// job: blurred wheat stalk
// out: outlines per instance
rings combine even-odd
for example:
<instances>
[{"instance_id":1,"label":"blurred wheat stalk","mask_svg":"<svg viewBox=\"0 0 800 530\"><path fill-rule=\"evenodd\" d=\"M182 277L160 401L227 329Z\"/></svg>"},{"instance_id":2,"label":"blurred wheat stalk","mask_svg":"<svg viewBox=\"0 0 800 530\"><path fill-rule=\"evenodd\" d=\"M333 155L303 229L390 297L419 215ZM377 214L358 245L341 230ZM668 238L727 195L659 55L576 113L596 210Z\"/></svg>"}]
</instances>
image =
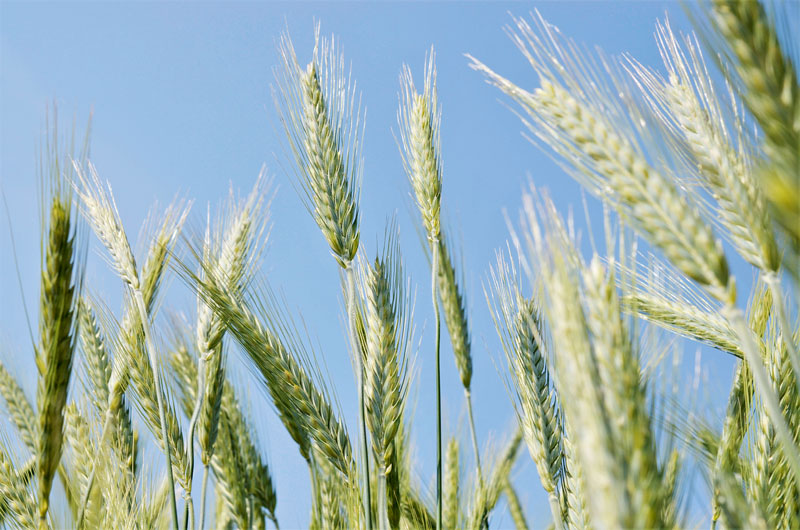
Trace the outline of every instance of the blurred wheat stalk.
<instances>
[{"instance_id":1,"label":"blurred wheat stalk","mask_svg":"<svg viewBox=\"0 0 800 530\"><path fill-rule=\"evenodd\" d=\"M0 435L0 525L15 528L278 528L278 490L259 439L259 415L251 413L243 384L230 363L246 365L261 386L309 469L312 528L488 528L497 520L525 530L529 522L512 470L526 446L549 502L550 514L536 514L535 522L562 528L677 528L697 523L685 500L695 465L707 480L710 525L731 528L795 528L800 520L800 371L798 318L800 227L800 103L792 22L787 6L713 0L695 18L723 74L713 75L696 36L675 35L667 20L656 26L665 74L631 58L588 55L540 17L514 19L509 35L540 77L540 86L525 90L472 57L471 64L519 105L518 112L537 146L554 153L564 169L606 204L605 251L582 255L572 220L561 217L546 193L529 188L511 242L487 275L485 295L499 335L517 426L504 441L479 444L472 405L472 351L465 290L445 220L440 106L433 51L427 57L420 91L406 65L400 79L398 143L429 254L434 344L416 343L412 283L403 265L397 221L387 221L383 245L370 255L362 243L360 206L364 113L338 44L317 32L311 60L302 68L289 36L282 37L275 100L283 118L296 179L340 273L348 342L323 354L349 350L358 391L358 428L353 439L321 361L299 331L292 316L259 272L268 233L269 185L263 171L247 196L230 195L213 216L209 206L203 228L186 229L190 203L178 201L146 222L138 254L122 225L111 190L89 161L88 136L80 150L60 136L55 118L41 151L42 243L39 325L32 342L39 386L33 403L5 363L0 363L0 392L12 433ZM656 328L711 346L737 359L726 411L718 428L664 388L672 383L663 360L672 355L670 337ZM416 382L415 357L434 364L436 384L436 471L430 491L415 468L409 393ZM460 432L443 433L440 354L443 317L468 412L472 458L464 459ZM118 318L84 279L86 232L78 211L102 244L125 290L122 312ZM162 315L160 289L175 273L197 298L195 315ZM758 273L758 281L743 304L728 262L734 255ZM153 445L165 462L143 466L142 455ZM657 255L644 260L630 226ZM501 519L496 508L506 506L509 519Z\"/></svg>"}]
</instances>

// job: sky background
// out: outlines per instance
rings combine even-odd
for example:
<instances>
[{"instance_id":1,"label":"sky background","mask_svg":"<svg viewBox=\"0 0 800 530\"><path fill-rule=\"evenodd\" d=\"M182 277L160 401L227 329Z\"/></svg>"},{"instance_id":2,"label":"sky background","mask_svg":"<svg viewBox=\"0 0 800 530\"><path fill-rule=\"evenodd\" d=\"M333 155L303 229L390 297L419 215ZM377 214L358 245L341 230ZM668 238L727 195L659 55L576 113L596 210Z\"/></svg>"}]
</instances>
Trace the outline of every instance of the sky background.
<instances>
[{"instance_id":1,"label":"sky background","mask_svg":"<svg viewBox=\"0 0 800 530\"><path fill-rule=\"evenodd\" d=\"M509 240L504 211L515 221L527 179L548 190L562 213L574 210L577 227L586 227L580 187L523 136L520 120L505 106L506 99L468 66L468 52L525 88L537 87L536 75L502 30L512 14L526 16L535 7L567 36L611 54L629 52L646 65L661 66L653 34L656 20L667 12L676 31L690 28L680 5L672 2L454 3L0 3L0 186L7 202L0 223L0 357L23 382L29 397L35 396L35 369L20 290L36 327L39 268L39 190L35 165L48 105L57 101L59 121L66 131L74 121L81 132L92 111L92 162L112 187L124 225L133 239L154 203L164 206L177 196L195 200L190 225L202 226L207 206L216 207L231 187L246 194L264 164L272 181L271 234L263 260L263 277L284 296L294 318L306 321L314 349L326 365L352 433L356 433L356 390L347 350L337 267L323 238L295 190L272 95L273 69L278 66L277 38L288 29L302 65L310 59L315 21L339 39L367 109L361 211L362 243L371 257L379 248L387 218L397 214L405 267L417 291L416 328L423 345L418 352L413 436L423 481L432 485L435 449L434 380L428 266L415 227L418 223L395 139L400 70L407 62L419 83L427 50L436 48L442 120L443 201L447 227L463 258L473 346L473 394L479 439L483 445L506 438L512 426L513 412L503 379L504 361L483 292L495 254ZM228 360L250 400L278 491L278 516L283 529L308 525L308 477L303 461L256 384L243 374L241 358L232 354ZM445 429L463 439L462 461L471 466L463 394L446 335L442 353ZM88 283L89 291L119 312L123 284L107 269L104 252L89 234ZM513 476L534 528L544 528L550 521L546 498L526 452ZM703 391L715 402L724 403L733 365L718 352L704 350L699 372L713 374ZM193 318L194 302L185 285L173 274L159 318L162 325L171 310ZM589 222L600 235L600 206L589 196ZM744 295L751 273L735 262ZM157 469L163 456L150 450L143 462ZM499 529L511 525L509 516L499 512L493 521ZM686 345L684 352L693 364L696 345ZM11 251L10 228L16 240L16 255Z\"/></svg>"}]
</instances>

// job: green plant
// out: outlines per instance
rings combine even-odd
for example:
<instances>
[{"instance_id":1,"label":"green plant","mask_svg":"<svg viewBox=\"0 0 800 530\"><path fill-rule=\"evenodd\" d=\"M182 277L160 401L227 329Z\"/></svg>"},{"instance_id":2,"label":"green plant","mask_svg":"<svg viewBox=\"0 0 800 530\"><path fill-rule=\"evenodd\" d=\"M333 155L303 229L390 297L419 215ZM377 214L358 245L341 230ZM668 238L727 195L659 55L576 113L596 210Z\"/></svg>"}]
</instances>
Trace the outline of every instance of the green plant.
<instances>
[{"instance_id":1,"label":"green plant","mask_svg":"<svg viewBox=\"0 0 800 530\"><path fill-rule=\"evenodd\" d=\"M515 528L529 528L521 489L513 472L524 442L548 499L550 513L533 515L556 528L682 528L693 518L684 502L692 459L709 483L707 516L713 527L794 528L800 518L800 335L796 306L797 196L798 81L792 54L784 51L773 13L758 3L714 1L697 18L705 42L721 53L722 85L710 72L697 38L676 36L666 21L656 28L666 74L626 57L589 56L540 18L516 18L509 34L541 79L538 88L522 88L474 58L470 63L513 100L536 144L555 153L565 170L606 204L605 249L584 257L571 219L563 219L546 193L530 186L508 248L487 275L485 294L503 349L498 353L517 419L505 441L479 446L472 406L473 355L465 288L445 223L440 107L433 51L427 58L421 91L405 66L400 77L399 148L429 255L434 338L417 352L435 363L436 453L435 487L429 493L414 464L413 409L409 397L416 380L412 285L401 258L398 222L388 222L382 247L370 255L362 242L361 192L364 116L338 47L318 33L308 66L302 68L288 35L281 38L276 103L281 113L296 180L340 274L349 347L358 393L357 437L352 432L322 362L260 272L269 215L268 187L263 171L246 197L230 196L200 232L186 229L190 203L178 202L146 224L142 256L135 255L110 192L88 159L88 144L78 156L53 133L43 152L42 253L38 334L32 339L38 376L37 400L31 401L4 361L0 365L0 396L20 444L0 435L0 525L29 528L207 528L248 528L278 527L279 484L275 483L236 363L249 369L307 464L311 485L310 528L489 529L503 498ZM717 427L666 392L662 357L673 348L668 333L711 346L737 362L726 409ZM79 211L96 234L126 292L119 319L85 280ZM445 433L442 410L441 319L446 324L466 405L473 458L465 459L459 432ZM174 274L195 298L193 317L160 311L160 290ZM746 303L740 303L730 263L738 258L759 276ZM148 468L140 457L150 444L164 456L164 464ZM56 474L64 492L64 511L53 510ZM200 502L195 501L196 457L202 462ZM636 236L658 254L642 260ZM211 481L215 508L206 507Z\"/></svg>"}]
</instances>

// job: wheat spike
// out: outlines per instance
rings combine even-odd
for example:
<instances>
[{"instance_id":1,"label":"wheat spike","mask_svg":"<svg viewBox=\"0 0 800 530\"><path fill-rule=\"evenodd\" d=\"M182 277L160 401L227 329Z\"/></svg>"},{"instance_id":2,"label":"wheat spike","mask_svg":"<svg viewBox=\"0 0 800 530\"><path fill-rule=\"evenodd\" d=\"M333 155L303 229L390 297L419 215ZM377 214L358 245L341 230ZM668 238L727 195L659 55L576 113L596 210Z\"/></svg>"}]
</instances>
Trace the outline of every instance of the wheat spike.
<instances>
[{"instance_id":1,"label":"wheat spike","mask_svg":"<svg viewBox=\"0 0 800 530\"><path fill-rule=\"evenodd\" d=\"M760 2L713 0L711 18L712 24L735 59L734 66L738 76L737 80L743 87L743 99L763 130L765 137L765 149L768 159L765 175L766 192L777 214L777 219L796 241L800 238L800 231L797 220L800 216L800 140L800 88L796 68L790 56L783 51L775 27Z\"/></svg>"},{"instance_id":2,"label":"wheat spike","mask_svg":"<svg viewBox=\"0 0 800 530\"><path fill-rule=\"evenodd\" d=\"M39 528L45 528L52 480L60 461L63 438L63 422L75 343L75 310L80 288L80 264L75 264L73 236L74 232L71 216L72 205L68 196L56 191L51 198L44 260L41 279L40 308L40 344L37 350L37 363L42 369L37 395L38 411L38 424L36 449L39 485Z\"/></svg>"},{"instance_id":3,"label":"wheat spike","mask_svg":"<svg viewBox=\"0 0 800 530\"><path fill-rule=\"evenodd\" d=\"M445 455L444 490L443 523L445 528L450 529L458 528L459 517L460 513L459 500L460 469L459 462L459 445L458 441L455 437L451 437L448 442Z\"/></svg>"},{"instance_id":4,"label":"wheat spike","mask_svg":"<svg viewBox=\"0 0 800 530\"><path fill-rule=\"evenodd\" d=\"M305 69L300 67L291 40L285 34L281 39L279 50L283 60L283 70L279 75L279 98L276 102L297 164L297 173L308 201L308 206L339 264L346 270L355 257L359 244L359 220L358 199L361 167L360 156L363 115L356 100L355 87L345 72L344 60L333 39L320 39L318 26L314 53L311 61Z\"/></svg>"}]
</instances>

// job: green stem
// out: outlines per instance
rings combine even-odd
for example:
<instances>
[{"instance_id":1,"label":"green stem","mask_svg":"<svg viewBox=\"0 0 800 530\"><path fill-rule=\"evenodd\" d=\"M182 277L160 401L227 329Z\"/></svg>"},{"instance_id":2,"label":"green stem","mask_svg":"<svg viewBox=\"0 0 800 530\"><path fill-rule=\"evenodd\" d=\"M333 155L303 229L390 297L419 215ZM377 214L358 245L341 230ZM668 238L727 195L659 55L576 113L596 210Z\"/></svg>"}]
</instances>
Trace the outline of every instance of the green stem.
<instances>
[{"instance_id":1,"label":"green stem","mask_svg":"<svg viewBox=\"0 0 800 530\"><path fill-rule=\"evenodd\" d=\"M161 428L161 432L166 460L166 469L169 493L170 507L173 530L178 530L178 519L171 456L167 426L160 379L158 369L158 362L150 330L148 315L142 294L139 289L134 289L134 297L141 321L145 340L145 345L147 349L153 375Z\"/></svg>"},{"instance_id":2,"label":"green stem","mask_svg":"<svg viewBox=\"0 0 800 530\"><path fill-rule=\"evenodd\" d=\"M465 388L465 394L466 398L472 443L474 451L476 464L477 475L480 487L483 488L484 484L480 459L480 452L477 439L474 419L471 395L471 391Z\"/></svg>"},{"instance_id":3,"label":"green stem","mask_svg":"<svg viewBox=\"0 0 800 530\"><path fill-rule=\"evenodd\" d=\"M204 464L204 469L203 473L201 493L200 507L199 520L199 530L204 530L205 512L205 508L207 487L209 475L209 466Z\"/></svg>"},{"instance_id":4,"label":"green stem","mask_svg":"<svg viewBox=\"0 0 800 530\"><path fill-rule=\"evenodd\" d=\"M725 309L732 327L737 334L741 344L745 360L750 367L755 383L755 388L761 398L766 412L774 428L784 454L796 476L800 476L800 454L784 418L770 378L765 369L760 353L760 349L740 309L732 305L728 305Z\"/></svg>"},{"instance_id":5,"label":"green stem","mask_svg":"<svg viewBox=\"0 0 800 530\"><path fill-rule=\"evenodd\" d=\"M390 527L388 517L387 483L387 475L385 466L383 466L378 476L378 516L379 530L390 530Z\"/></svg>"},{"instance_id":6,"label":"green stem","mask_svg":"<svg viewBox=\"0 0 800 530\"><path fill-rule=\"evenodd\" d=\"M439 247L438 242L435 238L431 238L432 254L431 282L432 286L432 299L434 308L435 326L435 353L436 387L436 424L437 436L436 457L437 461L436 466L436 530L442 530L442 439L441 426L442 422L441 413L441 392L440 369L440 349L441 321L438 300L437 283L437 276L439 255Z\"/></svg>"},{"instance_id":7,"label":"green stem","mask_svg":"<svg viewBox=\"0 0 800 530\"><path fill-rule=\"evenodd\" d=\"M194 408L190 421L186 444L186 448L188 459L188 475L190 478L189 486L191 486L191 480L193 476L194 464L194 436L204 397L205 385L206 363L205 359L202 355L198 360L198 368L196 390L196 396ZM191 498L191 490L189 490L184 512L184 530L188 530L189 518L194 518L193 509L193 504ZM192 523L192 530L194 530L194 526Z\"/></svg>"},{"instance_id":8,"label":"green stem","mask_svg":"<svg viewBox=\"0 0 800 530\"><path fill-rule=\"evenodd\" d=\"M369 459L366 420L366 412L364 394L364 370L362 353L356 337L355 328L356 323L354 271L352 263L345 268L347 279L347 296L348 328L350 341L353 349L353 353L357 360L358 382L359 417L361 440L360 448L362 468L362 479L365 491L364 508L366 530L372 530L371 503L371 488L369 474Z\"/></svg>"}]
</instances>

